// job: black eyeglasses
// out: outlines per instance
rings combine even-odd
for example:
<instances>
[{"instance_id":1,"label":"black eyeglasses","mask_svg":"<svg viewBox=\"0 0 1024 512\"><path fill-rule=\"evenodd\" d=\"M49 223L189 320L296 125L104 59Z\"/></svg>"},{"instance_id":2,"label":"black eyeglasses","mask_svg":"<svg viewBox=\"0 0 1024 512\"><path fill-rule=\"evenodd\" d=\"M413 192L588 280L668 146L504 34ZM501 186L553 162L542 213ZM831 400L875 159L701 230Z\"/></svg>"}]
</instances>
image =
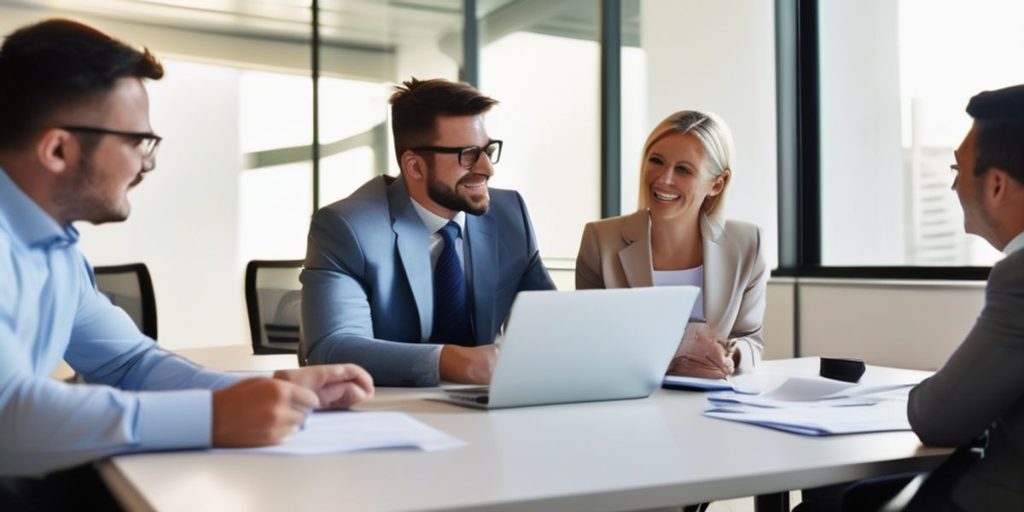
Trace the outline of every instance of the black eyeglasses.
<instances>
[{"instance_id":1,"label":"black eyeglasses","mask_svg":"<svg viewBox=\"0 0 1024 512\"><path fill-rule=\"evenodd\" d=\"M67 131L89 133L104 135L115 135L134 140L141 149L144 158L148 160L152 160L162 139L162 137L150 132L127 132L96 127L82 126L60 126L59 128Z\"/></svg>"},{"instance_id":2,"label":"black eyeglasses","mask_svg":"<svg viewBox=\"0 0 1024 512\"><path fill-rule=\"evenodd\" d=\"M454 147L432 146L426 146L409 148L414 151L429 151L433 152L458 154L459 162L460 166L467 169L474 167L482 154L486 154L492 164L496 164L500 159L503 141L499 140L491 140L485 147L476 146Z\"/></svg>"}]
</instances>

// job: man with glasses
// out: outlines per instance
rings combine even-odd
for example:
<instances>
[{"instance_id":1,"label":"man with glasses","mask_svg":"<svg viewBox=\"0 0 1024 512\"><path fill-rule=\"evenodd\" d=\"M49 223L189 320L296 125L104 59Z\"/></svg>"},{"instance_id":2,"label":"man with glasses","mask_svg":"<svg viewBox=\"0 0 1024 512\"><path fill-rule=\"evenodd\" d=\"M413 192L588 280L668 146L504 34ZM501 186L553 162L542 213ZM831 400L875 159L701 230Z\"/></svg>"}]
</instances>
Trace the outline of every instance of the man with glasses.
<instances>
[{"instance_id":1,"label":"man with glasses","mask_svg":"<svg viewBox=\"0 0 1024 512\"><path fill-rule=\"evenodd\" d=\"M380 385L435 386L442 380L470 383L489 383L498 348L493 343L518 291L555 288L541 261L530 218L520 194L487 187L502 152L502 141L490 138L485 128L484 115L496 102L468 85L439 79L421 81L414 78L404 83L391 97L392 125L400 177L375 177L347 198L319 210L312 220L302 284L302 335L299 360L306 365L348 361L365 367Z\"/></svg>"},{"instance_id":2,"label":"man with glasses","mask_svg":"<svg viewBox=\"0 0 1024 512\"><path fill-rule=\"evenodd\" d=\"M88 26L66 20L49 20L20 29L7 37L0 49L0 282L0 458L0 510L116 509L91 466L72 467L115 453L192 448L254 446L278 443L297 429L311 408L346 407L374 393L371 377L355 365L336 365L276 372L273 378L255 378L208 371L158 348L153 340L142 334L128 316L97 291L91 268L77 247L78 234L72 221L99 223L125 220L131 212L127 194L152 168L160 137L151 132L144 79L160 79L164 69L148 51L140 52ZM88 384L68 384L49 377L63 358Z\"/></svg>"}]
</instances>

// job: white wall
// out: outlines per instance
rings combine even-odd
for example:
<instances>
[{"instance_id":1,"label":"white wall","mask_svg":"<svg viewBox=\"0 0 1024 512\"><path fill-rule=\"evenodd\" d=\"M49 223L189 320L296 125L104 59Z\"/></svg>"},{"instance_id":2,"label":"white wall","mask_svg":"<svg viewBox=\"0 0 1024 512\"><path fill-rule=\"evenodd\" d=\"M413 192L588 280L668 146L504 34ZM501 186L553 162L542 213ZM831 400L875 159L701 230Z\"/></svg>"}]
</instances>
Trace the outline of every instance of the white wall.
<instances>
[{"instance_id":1,"label":"white wall","mask_svg":"<svg viewBox=\"0 0 1024 512\"><path fill-rule=\"evenodd\" d=\"M781 359L795 357L794 341L795 337L795 279L789 278L774 278L769 281L766 296L766 309L762 336L765 346L762 356L765 359Z\"/></svg>"},{"instance_id":2,"label":"white wall","mask_svg":"<svg viewBox=\"0 0 1024 512\"><path fill-rule=\"evenodd\" d=\"M522 32L517 32L489 44L481 50L481 90L501 102L489 117L488 128L492 137L504 140L503 154L491 182L494 187L514 189L521 193L530 211L542 256L549 258L576 258L584 224L600 218L600 169L599 46L594 42Z\"/></svg>"},{"instance_id":3,"label":"white wall","mask_svg":"<svg viewBox=\"0 0 1024 512\"><path fill-rule=\"evenodd\" d=\"M984 282L887 281L774 278L769 283L764 335L766 360L795 356L794 341L796 322L799 321L800 356L860 357L870 364L926 370L937 370L963 340L981 311L984 301ZM795 310L794 293L799 289L799 311Z\"/></svg>"},{"instance_id":4,"label":"white wall","mask_svg":"<svg viewBox=\"0 0 1024 512\"><path fill-rule=\"evenodd\" d=\"M800 288L801 355L824 355L840 357L859 357L871 364L929 370L938 369L966 336L982 308L984 301L983 283L931 282L880 283L825 280L802 280Z\"/></svg>"},{"instance_id":5,"label":"white wall","mask_svg":"<svg viewBox=\"0 0 1024 512\"><path fill-rule=\"evenodd\" d=\"M750 221L765 228L765 245L772 268L777 259L776 172L776 123L774 25L774 2L739 0L645 0L641 5L641 41L647 55L647 113L648 121L647 132L669 114L684 109L707 110L719 114L732 129L736 151L733 168L733 177L725 210L728 217ZM625 168L622 181L635 180L638 169ZM634 162L639 162L639 149L623 148L634 153Z\"/></svg>"}]
</instances>

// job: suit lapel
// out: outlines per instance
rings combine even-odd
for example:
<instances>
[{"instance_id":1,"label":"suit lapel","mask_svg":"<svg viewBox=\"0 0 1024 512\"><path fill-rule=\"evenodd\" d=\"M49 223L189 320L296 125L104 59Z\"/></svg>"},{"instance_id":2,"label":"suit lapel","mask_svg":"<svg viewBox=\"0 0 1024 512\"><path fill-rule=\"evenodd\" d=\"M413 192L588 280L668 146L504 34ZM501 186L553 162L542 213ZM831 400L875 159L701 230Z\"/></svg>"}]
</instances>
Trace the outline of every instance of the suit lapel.
<instances>
[{"instance_id":1,"label":"suit lapel","mask_svg":"<svg viewBox=\"0 0 1024 512\"><path fill-rule=\"evenodd\" d=\"M427 328L427 323L433 310L433 303L429 247L429 234L413 207L403 178L401 176L389 187L388 196L393 230L395 234L398 254L405 272L419 316L421 340L427 338L430 334Z\"/></svg>"},{"instance_id":2,"label":"suit lapel","mask_svg":"<svg viewBox=\"0 0 1024 512\"><path fill-rule=\"evenodd\" d=\"M617 253L629 287L649 287L653 285L653 280L651 258L649 216L647 210L641 210L625 218L622 225L621 234L622 239L626 246Z\"/></svg>"},{"instance_id":3,"label":"suit lapel","mask_svg":"<svg viewBox=\"0 0 1024 512\"><path fill-rule=\"evenodd\" d=\"M731 270L738 268L736 260L737 254L729 251L725 244L724 230L702 212L700 222L703 247L704 284L702 288L702 298L704 306L704 314L706 319L721 319L732 295L736 277ZM717 329L718 325L710 325L711 329Z\"/></svg>"},{"instance_id":4,"label":"suit lapel","mask_svg":"<svg viewBox=\"0 0 1024 512\"><path fill-rule=\"evenodd\" d=\"M498 257L498 240L492 218L485 216L466 215L466 228L469 245L470 262L472 273L472 290L474 335L477 346L489 342L494 331L494 311L498 276L500 272Z\"/></svg>"}]
</instances>

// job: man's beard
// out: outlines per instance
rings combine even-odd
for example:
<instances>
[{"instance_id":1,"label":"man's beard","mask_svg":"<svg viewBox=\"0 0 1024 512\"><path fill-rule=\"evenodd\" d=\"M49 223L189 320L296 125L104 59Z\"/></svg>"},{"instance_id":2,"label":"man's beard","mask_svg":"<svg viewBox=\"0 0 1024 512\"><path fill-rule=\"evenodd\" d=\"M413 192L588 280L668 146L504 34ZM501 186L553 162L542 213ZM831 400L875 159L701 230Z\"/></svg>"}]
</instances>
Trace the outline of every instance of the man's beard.
<instances>
[{"instance_id":1,"label":"man's beard","mask_svg":"<svg viewBox=\"0 0 1024 512\"><path fill-rule=\"evenodd\" d=\"M446 209L454 211L461 211L477 216L485 214L489 205L489 200L484 200L482 206L475 206L467 199L459 195L457 189L458 183L455 188L449 187L436 178L432 168L428 168L427 173L427 194L430 199ZM473 175L468 175L458 182L460 183L464 180L471 179Z\"/></svg>"},{"instance_id":2,"label":"man's beard","mask_svg":"<svg viewBox=\"0 0 1024 512\"><path fill-rule=\"evenodd\" d=\"M126 212L121 212L113 205L103 197L103 184L92 161L91 151L83 154L77 162L77 167L72 175L65 179L56 187L55 196L57 204L61 205L65 213L65 217L71 220L84 220L96 224L124 221L127 217Z\"/></svg>"}]
</instances>

